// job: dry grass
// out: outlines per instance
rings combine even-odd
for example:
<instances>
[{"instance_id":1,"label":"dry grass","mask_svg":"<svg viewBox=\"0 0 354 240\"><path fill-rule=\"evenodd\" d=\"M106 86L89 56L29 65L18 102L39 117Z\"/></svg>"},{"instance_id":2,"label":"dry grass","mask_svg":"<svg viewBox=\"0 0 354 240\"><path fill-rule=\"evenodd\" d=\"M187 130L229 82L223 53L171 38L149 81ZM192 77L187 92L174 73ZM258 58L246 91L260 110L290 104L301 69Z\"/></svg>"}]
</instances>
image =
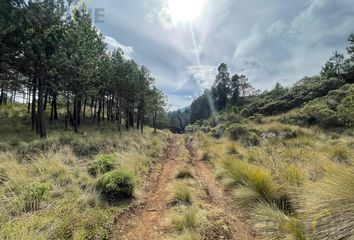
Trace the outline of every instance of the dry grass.
<instances>
[{"instance_id":1,"label":"dry grass","mask_svg":"<svg viewBox=\"0 0 354 240\"><path fill-rule=\"evenodd\" d=\"M227 138L213 139L201 133L195 134L202 151L213 155L212 163L216 166L217 175L224 185L227 192L244 211L253 227L263 239L350 239L354 237L353 192L353 152L354 140L353 136L346 131L339 133L327 132L318 128L304 128L278 123L275 118L267 118L263 124L255 123L244 124L243 126L260 132L262 137L260 145L249 147L244 146L238 142L231 142Z\"/></svg>"},{"instance_id":2,"label":"dry grass","mask_svg":"<svg viewBox=\"0 0 354 240\"><path fill-rule=\"evenodd\" d=\"M41 141L25 137L23 141L19 141L13 137L9 138L2 138L10 141L9 147L0 150L0 238L19 239L108 239L110 232L110 227L117 211L126 205L109 205L102 201L95 189L95 179L87 172L98 152L113 154L119 158L119 164L142 179L150 167L161 157L169 133L162 132L154 135L151 130L147 129L144 135L134 131L124 133L120 136L116 131L108 130L91 130L89 134L84 128L82 134L66 133L52 130L48 139Z\"/></svg>"}]
</instances>

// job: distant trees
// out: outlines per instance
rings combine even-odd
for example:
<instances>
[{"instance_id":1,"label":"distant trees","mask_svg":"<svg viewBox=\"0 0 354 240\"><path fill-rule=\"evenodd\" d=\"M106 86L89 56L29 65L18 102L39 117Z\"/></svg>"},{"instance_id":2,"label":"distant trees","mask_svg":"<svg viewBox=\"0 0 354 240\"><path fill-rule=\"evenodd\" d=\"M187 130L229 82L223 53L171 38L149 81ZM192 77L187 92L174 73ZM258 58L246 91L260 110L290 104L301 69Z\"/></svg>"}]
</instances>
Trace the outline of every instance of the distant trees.
<instances>
[{"instance_id":1,"label":"distant trees","mask_svg":"<svg viewBox=\"0 0 354 240\"><path fill-rule=\"evenodd\" d=\"M207 89L202 95L193 101L188 112L189 116L189 123L193 124L198 121L207 119L213 116L214 112L231 111L238 111L244 116L251 116L255 114L261 114L268 115L277 114L288 111L296 107L300 107L314 99L325 96L332 90L338 89L346 83L354 83L354 34L351 34L348 40L349 44L347 51L350 58L345 58L345 56L336 50L331 57L323 67L320 76L306 77L297 82L292 87L286 88L277 82L272 90L261 92L252 87L246 76L235 74L231 76L227 64L223 63L218 67L218 71L211 89ZM353 100L352 96L348 96L343 102L339 108L339 113L344 121L349 125L353 125L352 119L354 118L353 111ZM330 124L334 121L329 109L319 112L317 108L316 113L320 115L326 120L326 124ZM176 126L174 120L179 111L169 113L169 126Z\"/></svg>"},{"instance_id":2,"label":"distant trees","mask_svg":"<svg viewBox=\"0 0 354 240\"><path fill-rule=\"evenodd\" d=\"M108 54L104 38L93 25L87 9L83 6L71 12L63 0L7 0L1 5L0 28L0 76L1 80L0 105L15 101L17 93L22 93L28 104L28 109L32 117L32 130L37 132L41 138L46 136L46 122L58 120L58 106L61 102L65 107L65 129L71 126L77 133L82 122L89 119L93 123L99 124L103 121L116 122L119 132L124 119L127 130L135 126L143 131L144 124L148 122L153 123L155 127L159 113L163 108L166 100L162 92L154 87L154 80L146 67L140 67L132 60L127 60L120 49ZM46 111L50 112L50 116L48 120Z\"/></svg>"},{"instance_id":3,"label":"distant trees","mask_svg":"<svg viewBox=\"0 0 354 240\"><path fill-rule=\"evenodd\" d=\"M337 51L336 50L333 54L333 56L328 60L323 68L322 67L321 76L324 77L329 78L334 77L338 77L342 74L344 73L346 66L345 68L346 63L344 55L340 53Z\"/></svg>"}]
</instances>

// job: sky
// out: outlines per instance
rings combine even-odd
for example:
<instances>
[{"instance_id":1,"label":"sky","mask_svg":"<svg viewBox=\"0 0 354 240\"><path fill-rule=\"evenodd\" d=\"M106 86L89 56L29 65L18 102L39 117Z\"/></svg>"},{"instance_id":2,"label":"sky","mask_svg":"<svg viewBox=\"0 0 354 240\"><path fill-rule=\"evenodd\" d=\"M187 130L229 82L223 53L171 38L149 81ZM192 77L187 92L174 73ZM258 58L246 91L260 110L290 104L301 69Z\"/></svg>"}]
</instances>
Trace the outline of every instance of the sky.
<instances>
[{"instance_id":1,"label":"sky","mask_svg":"<svg viewBox=\"0 0 354 240\"><path fill-rule=\"evenodd\" d=\"M289 86L304 77L319 74L321 68L335 50L345 53L348 36L354 32L354 0L348 0L90 0L86 3L92 11L96 26L105 37L109 49L122 48L127 58L133 58L138 64L147 66L156 80L156 85L168 96L168 106L170 110L186 107L207 88L211 86L215 78L218 65L223 62L228 65L231 73L245 74L255 88L268 91L278 82L285 86Z\"/></svg>"}]
</instances>

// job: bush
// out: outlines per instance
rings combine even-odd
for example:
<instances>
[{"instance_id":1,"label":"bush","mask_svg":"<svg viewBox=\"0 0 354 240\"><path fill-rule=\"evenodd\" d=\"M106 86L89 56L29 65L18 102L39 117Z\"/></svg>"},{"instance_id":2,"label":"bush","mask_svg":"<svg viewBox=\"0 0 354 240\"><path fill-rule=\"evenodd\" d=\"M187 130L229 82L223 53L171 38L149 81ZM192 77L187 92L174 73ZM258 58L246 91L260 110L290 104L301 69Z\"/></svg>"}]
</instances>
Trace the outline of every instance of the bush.
<instances>
[{"instance_id":1,"label":"bush","mask_svg":"<svg viewBox=\"0 0 354 240\"><path fill-rule=\"evenodd\" d=\"M111 171L116 168L118 164L117 161L116 156L112 154L108 154L104 155L99 155L92 163L89 169L88 170L91 175L96 176L99 174L103 174L107 172Z\"/></svg>"},{"instance_id":2,"label":"bush","mask_svg":"<svg viewBox=\"0 0 354 240\"><path fill-rule=\"evenodd\" d=\"M245 127L237 124L233 124L233 125L229 127L226 131L228 135L231 139L236 141L240 139L250 131Z\"/></svg>"},{"instance_id":3,"label":"bush","mask_svg":"<svg viewBox=\"0 0 354 240\"><path fill-rule=\"evenodd\" d=\"M233 124L226 130L227 134L232 140L237 141L239 140L243 142L244 144L252 146L259 145L260 143L260 139L257 133L256 134L256 130L246 128L246 127L237 124Z\"/></svg>"},{"instance_id":4,"label":"bush","mask_svg":"<svg viewBox=\"0 0 354 240\"><path fill-rule=\"evenodd\" d=\"M224 135L225 131L225 127L223 125L219 125L216 127L212 128L210 132L210 136L211 136L215 138L220 138Z\"/></svg>"},{"instance_id":5,"label":"bush","mask_svg":"<svg viewBox=\"0 0 354 240\"><path fill-rule=\"evenodd\" d=\"M134 190L136 186L136 180L134 175L130 172L126 170L115 170L110 172L106 173L99 178L96 184L96 188L99 193L103 199L109 202L115 202L124 199L133 197Z\"/></svg>"},{"instance_id":6,"label":"bush","mask_svg":"<svg viewBox=\"0 0 354 240\"><path fill-rule=\"evenodd\" d=\"M25 188L24 195L24 210L27 211L35 211L40 209L40 205L42 201L46 200L51 187L48 183L33 183Z\"/></svg>"},{"instance_id":7,"label":"bush","mask_svg":"<svg viewBox=\"0 0 354 240\"><path fill-rule=\"evenodd\" d=\"M260 139L258 135L254 132L249 132L243 137L242 141L248 145L251 146L255 146L260 144Z\"/></svg>"}]
</instances>

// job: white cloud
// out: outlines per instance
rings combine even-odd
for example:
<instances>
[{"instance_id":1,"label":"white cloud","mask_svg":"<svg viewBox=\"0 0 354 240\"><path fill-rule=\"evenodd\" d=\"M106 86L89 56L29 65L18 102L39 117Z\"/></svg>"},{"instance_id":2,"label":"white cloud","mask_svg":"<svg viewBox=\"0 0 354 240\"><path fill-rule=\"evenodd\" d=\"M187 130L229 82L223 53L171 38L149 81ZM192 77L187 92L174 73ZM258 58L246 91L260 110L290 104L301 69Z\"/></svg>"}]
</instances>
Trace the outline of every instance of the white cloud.
<instances>
[{"instance_id":1,"label":"white cloud","mask_svg":"<svg viewBox=\"0 0 354 240\"><path fill-rule=\"evenodd\" d=\"M114 38L109 36L105 36L105 41L107 44L108 51L112 51L121 48L124 53L124 54L127 59L131 59L134 51L132 47L131 46L127 46L120 43L115 39Z\"/></svg>"},{"instance_id":2,"label":"white cloud","mask_svg":"<svg viewBox=\"0 0 354 240\"><path fill-rule=\"evenodd\" d=\"M274 22L268 29L268 33L272 35L275 35L283 33L287 28L287 25L282 21L281 20Z\"/></svg>"},{"instance_id":3,"label":"white cloud","mask_svg":"<svg viewBox=\"0 0 354 240\"><path fill-rule=\"evenodd\" d=\"M188 73L193 76L191 77L197 82L199 86L201 91L211 87L215 79L215 77L217 73L217 67L215 66L207 65L203 65L197 66L199 65L195 65L193 66L189 66L188 69Z\"/></svg>"}]
</instances>

